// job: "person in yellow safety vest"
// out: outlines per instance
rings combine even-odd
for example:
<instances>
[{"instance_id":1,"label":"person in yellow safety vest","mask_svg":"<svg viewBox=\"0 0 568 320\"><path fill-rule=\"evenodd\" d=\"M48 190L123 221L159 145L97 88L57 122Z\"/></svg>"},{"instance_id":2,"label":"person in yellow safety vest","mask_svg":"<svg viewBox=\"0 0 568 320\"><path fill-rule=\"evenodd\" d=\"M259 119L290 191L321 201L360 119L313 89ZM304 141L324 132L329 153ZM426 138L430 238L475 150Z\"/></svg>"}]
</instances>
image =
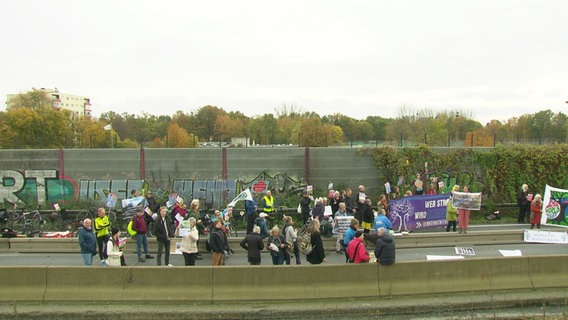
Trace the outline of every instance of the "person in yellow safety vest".
<instances>
[{"instance_id":1,"label":"person in yellow safety vest","mask_svg":"<svg viewBox=\"0 0 568 320\"><path fill-rule=\"evenodd\" d=\"M101 264L106 267L106 260L107 256L106 251L106 244L110 238L109 231L110 223L107 215L106 214L105 208L98 208L97 212L97 216L94 221L94 229L96 236L98 246L98 250L99 256L101 260Z\"/></svg>"},{"instance_id":2,"label":"person in yellow safety vest","mask_svg":"<svg viewBox=\"0 0 568 320\"><path fill-rule=\"evenodd\" d=\"M263 198L263 212L267 213L269 214L274 212L275 211L274 206L274 197L272 197L271 192L270 190L267 190L265 195Z\"/></svg>"}]
</instances>

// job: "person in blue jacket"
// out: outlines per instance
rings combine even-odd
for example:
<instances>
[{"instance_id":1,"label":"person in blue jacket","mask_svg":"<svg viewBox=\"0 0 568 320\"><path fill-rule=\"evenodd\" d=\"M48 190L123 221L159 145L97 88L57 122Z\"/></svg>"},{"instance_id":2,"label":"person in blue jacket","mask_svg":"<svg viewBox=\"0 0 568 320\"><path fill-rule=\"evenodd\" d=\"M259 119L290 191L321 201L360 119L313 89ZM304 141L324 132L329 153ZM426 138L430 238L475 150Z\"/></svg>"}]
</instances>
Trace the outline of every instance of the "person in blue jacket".
<instances>
[{"instance_id":1,"label":"person in blue jacket","mask_svg":"<svg viewBox=\"0 0 568 320\"><path fill-rule=\"evenodd\" d=\"M392 230L392 223L386 215L386 211L384 209L380 209L377 214L377 215L374 220L374 228L377 230L382 227L388 230Z\"/></svg>"},{"instance_id":2,"label":"person in blue jacket","mask_svg":"<svg viewBox=\"0 0 568 320\"><path fill-rule=\"evenodd\" d=\"M256 216L257 206L257 202L254 200L245 200L245 210L247 225L247 234L248 234L252 233L255 222Z\"/></svg>"}]
</instances>

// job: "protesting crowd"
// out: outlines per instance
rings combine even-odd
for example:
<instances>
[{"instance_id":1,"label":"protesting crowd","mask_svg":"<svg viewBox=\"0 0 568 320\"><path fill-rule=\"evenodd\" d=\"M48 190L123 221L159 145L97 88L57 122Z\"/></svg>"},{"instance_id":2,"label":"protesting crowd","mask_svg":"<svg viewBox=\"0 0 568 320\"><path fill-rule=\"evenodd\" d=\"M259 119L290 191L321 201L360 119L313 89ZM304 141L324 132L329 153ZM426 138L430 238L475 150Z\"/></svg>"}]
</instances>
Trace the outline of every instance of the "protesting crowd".
<instances>
[{"instance_id":1,"label":"protesting crowd","mask_svg":"<svg viewBox=\"0 0 568 320\"><path fill-rule=\"evenodd\" d=\"M272 264L277 265L307 262L311 264L326 263L326 257L322 237L336 237L335 250L338 255L345 255L345 263L363 263L373 261L386 265L395 263L395 246L392 221L389 217L389 202L400 197L398 187L386 194L380 196L375 206L367 194L364 185L359 185L355 194L350 188L340 191L330 190L325 197L314 197L311 188L304 190L298 204L297 216L287 215L282 216L282 226L272 226L268 229L267 219L273 219L276 206L271 191L267 190L260 195L258 203L251 195L244 200L243 222L246 227L246 234L238 244L246 251L249 265L260 265L263 252L269 251ZM198 249L199 241L205 241L207 251L211 253L211 263L215 266L223 265L234 252L229 245L229 220L232 213L231 203L223 212L216 210L214 215L205 219L200 215L200 201L194 198L187 208L182 197L176 195L169 198L173 201L167 206L159 206L151 192L147 192L143 204L136 207L136 212L128 226L128 233L136 242L137 262L142 263L155 258L148 252L148 234L152 234L157 244L156 265L172 266L170 256L172 244L178 242L185 265L190 266L202 259ZM123 255L126 239L121 238L122 230L110 224L104 208L99 208L94 222L86 218L78 234L84 265L92 265L94 256L98 255L102 266L125 266L126 262ZM458 230L462 234L467 233L470 215L470 210L455 207L451 202L455 192L468 193L468 186L454 185L446 204L446 232ZM526 216L530 216L531 229L535 227L540 228L540 218L542 207L542 196L528 194L528 186L524 184L518 197L519 211L519 223L523 223ZM436 184L431 183L425 190L422 183L424 176L417 174L410 191L403 196L438 193ZM375 244L374 252L368 252L366 246L369 242ZM137 195L137 191L133 190L132 195Z\"/></svg>"}]
</instances>

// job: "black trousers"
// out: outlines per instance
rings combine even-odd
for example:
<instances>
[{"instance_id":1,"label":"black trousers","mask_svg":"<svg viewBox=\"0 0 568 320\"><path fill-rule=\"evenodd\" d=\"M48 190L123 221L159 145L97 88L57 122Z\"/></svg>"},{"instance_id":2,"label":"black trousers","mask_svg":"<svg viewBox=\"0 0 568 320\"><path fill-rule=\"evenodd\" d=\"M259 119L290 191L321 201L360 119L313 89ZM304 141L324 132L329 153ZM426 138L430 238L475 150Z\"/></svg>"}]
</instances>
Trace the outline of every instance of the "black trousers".
<instances>
[{"instance_id":1,"label":"black trousers","mask_svg":"<svg viewBox=\"0 0 568 320\"><path fill-rule=\"evenodd\" d=\"M255 214L248 214L247 212L246 216L247 226L247 234L252 233L253 227L254 227L255 219Z\"/></svg>"},{"instance_id":2,"label":"black trousers","mask_svg":"<svg viewBox=\"0 0 568 320\"><path fill-rule=\"evenodd\" d=\"M190 265L191 266L195 265L195 264L197 253L189 253L183 252L184 261L186 266Z\"/></svg>"},{"instance_id":3,"label":"black trousers","mask_svg":"<svg viewBox=\"0 0 568 320\"><path fill-rule=\"evenodd\" d=\"M106 244L108 241L110 237L109 235L104 235L106 236L97 237L97 243L99 254L101 261L106 259L107 258L108 258L106 251Z\"/></svg>"},{"instance_id":4,"label":"black trousers","mask_svg":"<svg viewBox=\"0 0 568 320\"><path fill-rule=\"evenodd\" d=\"M446 228L446 232L449 232L450 231L450 227L453 226L453 230L455 233L456 229L456 220L452 220L454 221L448 221L447 227Z\"/></svg>"},{"instance_id":5,"label":"black trousers","mask_svg":"<svg viewBox=\"0 0 568 320\"><path fill-rule=\"evenodd\" d=\"M167 241L157 241L158 246L157 255L157 265L161 265L161 261L162 253L165 247L165 265L169 265L170 255L170 245L171 241L169 240L165 240Z\"/></svg>"}]
</instances>

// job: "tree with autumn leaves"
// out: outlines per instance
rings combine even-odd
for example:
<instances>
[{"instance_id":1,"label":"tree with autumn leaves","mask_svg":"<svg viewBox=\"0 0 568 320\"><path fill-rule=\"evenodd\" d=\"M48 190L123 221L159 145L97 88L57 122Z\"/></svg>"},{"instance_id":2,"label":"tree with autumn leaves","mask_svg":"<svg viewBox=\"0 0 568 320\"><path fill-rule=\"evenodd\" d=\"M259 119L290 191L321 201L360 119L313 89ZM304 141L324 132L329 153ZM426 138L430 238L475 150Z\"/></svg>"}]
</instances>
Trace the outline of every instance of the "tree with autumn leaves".
<instances>
[{"instance_id":1,"label":"tree with autumn leaves","mask_svg":"<svg viewBox=\"0 0 568 320\"><path fill-rule=\"evenodd\" d=\"M227 112L219 107L208 105L191 112L177 111L171 116L163 115L157 116L144 113L138 115L126 113L106 112L97 119L82 118L73 120L67 111L53 109L50 98L42 91L34 91L11 98L11 109L0 113L0 148L118 148L149 147L190 148L199 147L201 142L230 143L232 138L248 138L251 143L265 145L289 145L319 147L349 145L355 143L398 146L462 146L471 147L504 145L514 143L530 143L535 144L566 143L568 138L568 117L563 113L555 113L547 110L512 118L505 122L494 120L484 126L462 111L435 112L428 110L414 110L408 107L401 107L396 118L373 116L360 120L339 113L321 116L313 112L303 112L292 106L283 106L270 113L249 117L240 112ZM110 130L103 129L110 124Z\"/></svg>"}]
</instances>

